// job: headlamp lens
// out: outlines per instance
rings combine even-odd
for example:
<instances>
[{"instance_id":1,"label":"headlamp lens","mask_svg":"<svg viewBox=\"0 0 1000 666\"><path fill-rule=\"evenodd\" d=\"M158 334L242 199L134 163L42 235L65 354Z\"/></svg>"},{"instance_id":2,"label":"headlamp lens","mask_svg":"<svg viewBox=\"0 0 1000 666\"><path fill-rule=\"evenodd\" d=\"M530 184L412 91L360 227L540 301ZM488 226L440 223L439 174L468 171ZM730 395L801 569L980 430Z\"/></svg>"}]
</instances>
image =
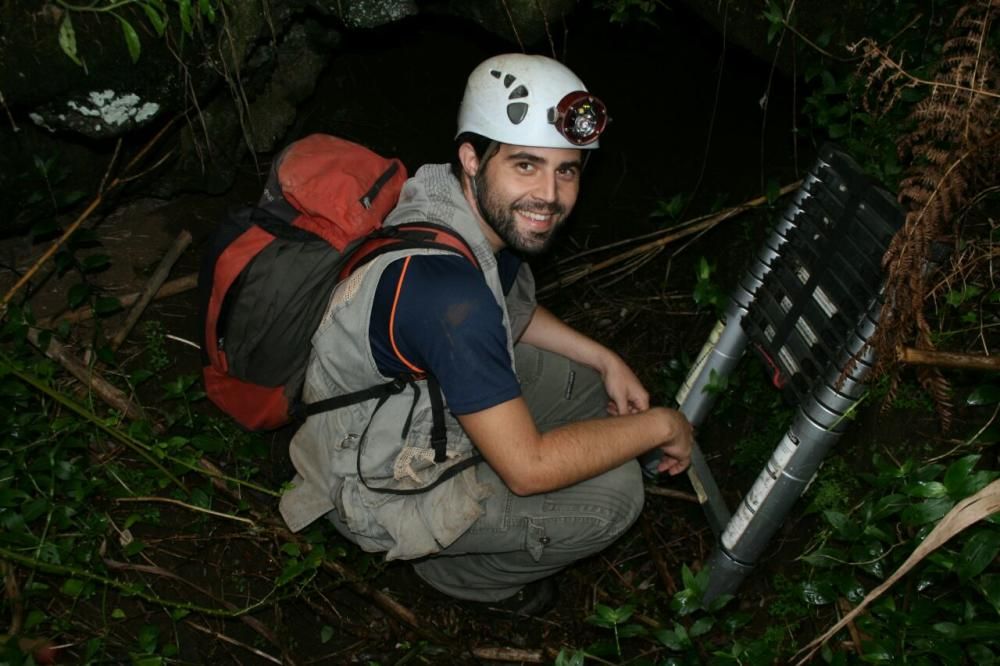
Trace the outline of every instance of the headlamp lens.
<instances>
[{"instance_id":1,"label":"headlamp lens","mask_svg":"<svg viewBox=\"0 0 1000 666\"><path fill-rule=\"evenodd\" d=\"M575 145L586 145L595 142L607 126L608 118L606 106L599 99L584 91L575 91L564 96L557 106L550 112L550 117L557 130L569 141Z\"/></svg>"}]
</instances>

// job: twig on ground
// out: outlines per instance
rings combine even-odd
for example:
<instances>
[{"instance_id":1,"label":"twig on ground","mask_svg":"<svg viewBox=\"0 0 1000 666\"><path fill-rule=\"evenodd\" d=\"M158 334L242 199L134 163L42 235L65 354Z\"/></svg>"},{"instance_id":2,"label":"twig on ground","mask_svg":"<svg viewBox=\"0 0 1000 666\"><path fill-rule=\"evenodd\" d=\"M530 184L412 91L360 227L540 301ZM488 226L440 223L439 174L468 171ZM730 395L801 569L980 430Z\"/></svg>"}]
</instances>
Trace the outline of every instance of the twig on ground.
<instances>
[{"instance_id":1,"label":"twig on ground","mask_svg":"<svg viewBox=\"0 0 1000 666\"><path fill-rule=\"evenodd\" d=\"M66 229L60 238L55 241L6 293L0 301L0 319L5 315L10 302L16 294L56 252L91 215L104 202L104 197L123 183L129 177L129 173L134 166L141 161L166 133L176 120L176 117L165 124L143 147L124 168L123 175L115 178L106 188L99 191L83 212Z\"/></svg>"},{"instance_id":2,"label":"twig on ground","mask_svg":"<svg viewBox=\"0 0 1000 666\"><path fill-rule=\"evenodd\" d=\"M103 562L112 571L129 571L166 578L185 585L233 612L237 612L240 608L174 572L153 563L144 565L135 563L117 561L109 558L103 558ZM242 622L258 633L267 641L280 648L280 644L277 637L273 631L256 618L243 613L239 618Z\"/></svg>"},{"instance_id":3,"label":"twig on ground","mask_svg":"<svg viewBox=\"0 0 1000 666\"><path fill-rule=\"evenodd\" d=\"M254 654L266 660L276 664L294 664L284 654L284 661L224 634L198 624L190 620L185 620L185 623L192 628L220 640L245 649Z\"/></svg>"},{"instance_id":4,"label":"twig on ground","mask_svg":"<svg viewBox=\"0 0 1000 666\"><path fill-rule=\"evenodd\" d=\"M115 334L111 341L111 348L116 351L124 341L156 293L163 285L172 267L192 241L192 235L184 229L178 236L149 279L136 302L130 311L120 330Z\"/></svg>"},{"instance_id":5,"label":"twig on ground","mask_svg":"<svg viewBox=\"0 0 1000 666\"><path fill-rule=\"evenodd\" d=\"M761 196L706 218L700 219L663 231L668 234L596 263L585 264L547 284L538 289L539 294L558 288L570 285L594 273L638 257L638 265L642 264L641 257L649 253L659 251L663 246L680 239L709 229L748 210L762 205L768 202L768 197ZM780 197L797 189L801 184L802 180L783 186L779 192ZM625 243L633 242L638 239L631 239L578 254L576 258Z\"/></svg>"},{"instance_id":6,"label":"twig on ground","mask_svg":"<svg viewBox=\"0 0 1000 666\"><path fill-rule=\"evenodd\" d=\"M936 351L905 347L900 350L899 355L900 362L913 365L918 365L992 371L1000 371L1000 355L994 356Z\"/></svg>"},{"instance_id":7,"label":"twig on ground","mask_svg":"<svg viewBox=\"0 0 1000 666\"><path fill-rule=\"evenodd\" d=\"M647 551L652 559L658 574L666 592L671 595L677 593L677 586L676 582L670 574L669 569L661 551L660 545L657 541L656 536L651 526L647 513L643 512L639 518L639 522L642 533L647 544Z\"/></svg>"},{"instance_id":8,"label":"twig on ground","mask_svg":"<svg viewBox=\"0 0 1000 666\"><path fill-rule=\"evenodd\" d=\"M4 560L0 560L0 574L3 578L4 589L7 600L7 605L11 610L11 617L9 627L8 634L12 636L20 634L23 623L23 602L19 587L17 583L15 569L11 564Z\"/></svg>"},{"instance_id":9,"label":"twig on ground","mask_svg":"<svg viewBox=\"0 0 1000 666\"><path fill-rule=\"evenodd\" d=\"M535 650L507 647L479 647L472 650L472 655L478 659L486 661L518 662L527 663L544 663L547 659L544 650Z\"/></svg>"},{"instance_id":10,"label":"twig on ground","mask_svg":"<svg viewBox=\"0 0 1000 666\"><path fill-rule=\"evenodd\" d=\"M246 524L256 529L257 525L250 519L204 508L193 505L171 498L148 496L143 497L122 497L115 500L116 503L138 502L153 502L166 503L182 507L189 510L203 513L224 519L231 520Z\"/></svg>"},{"instance_id":11,"label":"twig on ground","mask_svg":"<svg viewBox=\"0 0 1000 666\"><path fill-rule=\"evenodd\" d=\"M324 569L347 581L356 594L368 599L384 612L428 638L440 642L449 643L434 630L420 623L413 611L370 585L351 569L341 562L325 558L321 564ZM311 551L312 546L298 535L291 532L279 521L268 512L252 510L251 513L260 525L265 525L274 531L277 537L283 541L297 544L305 552ZM202 457L198 464L213 476L222 474L212 462ZM238 500L244 499L223 482L213 479L215 487Z\"/></svg>"},{"instance_id":12,"label":"twig on ground","mask_svg":"<svg viewBox=\"0 0 1000 666\"><path fill-rule=\"evenodd\" d=\"M671 498L694 503L699 503L697 496L693 494L659 487L657 486L647 485L643 488L647 494Z\"/></svg>"},{"instance_id":13,"label":"twig on ground","mask_svg":"<svg viewBox=\"0 0 1000 666\"><path fill-rule=\"evenodd\" d=\"M194 273L164 283L153 296L153 300L158 300L189 291L197 286L198 273ZM94 317L93 307L87 306L69 312L42 320L38 322L39 328L51 328L61 323L77 323ZM122 296L118 299L123 307L130 307L138 301L143 292L136 292Z\"/></svg>"},{"instance_id":14,"label":"twig on ground","mask_svg":"<svg viewBox=\"0 0 1000 666\"><path fill-rule=\"evenodd\" d=\"M10 123L12 129L15 133L20 131L20 129L16 122L14 117L6 103L3 93L0 90L0 106L2 106Z\"/></svg>"},{"instance_id":15,"label":"twig on ground","mask_svg":"<svg viewBox=\"0 0 1000 666\"><path fill-rule=\"evenodd\" d=\"M862 641L860 633L853 619L847 625L851 639L851 644L853 649L859 657L863 656ZM839 611L846 614L852 610L850 603L847 599L841 597L837 599L837 604Z\"/></svg>"},{"instance_id":16,"label":"twig on ground","mask_svg":"<svg viewBox=\"0 0 1000 666\"><path fill-rule=\"evenodd\" d=\"M37 329L32 328L28 330L27 337L30 342L47 356L58 363L86 387L91 390L102 400L132 420L141 420L145 418L143 410L128 398L124 393L104 379L102 375L94 369L86 365L76 357L63 345L52 337L44 347L41 340L41 332Z\"/></svg>"}]
</instances>

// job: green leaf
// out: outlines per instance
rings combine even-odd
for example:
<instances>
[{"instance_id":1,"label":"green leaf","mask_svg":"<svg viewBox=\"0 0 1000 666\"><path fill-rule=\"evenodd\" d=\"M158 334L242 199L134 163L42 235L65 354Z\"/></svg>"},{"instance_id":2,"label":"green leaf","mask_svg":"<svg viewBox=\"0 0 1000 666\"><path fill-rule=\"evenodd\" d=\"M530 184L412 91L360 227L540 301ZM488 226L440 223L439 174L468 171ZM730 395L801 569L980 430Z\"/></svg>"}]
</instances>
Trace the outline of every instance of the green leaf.
<instances>
[{"instance_id":1,"label":"green leaf","mask_svg":"<svg viewBox=\"0 0 1000 666\"><path fill-rule=\"evenodd\" d=\"M72 286L69 291L67 299L68 305L72 310L80 306L87 300L91 293L91 290L89 286L83 283L79 283Z\"/></svg>"},{"instance_id":2,"label":"green leaf","mask_svg":"<svg viewBox=\"0 0 1000 666\"><path fill-rule=\"evenodd\" d=\"M120 311L123 307L121 302L117 297L99 296L95 299L94 308L95 313L99 316L106 316Z\"/></svg>"},{"instance_id":3,"label":"green leaf","mask_svg":"<svg viewBox=\"0 0 1000 666\"><path fill-rule=\"evenodd\" d=\"M935 481L921 481L910 485L904 488L904 492L912 497L927 498L940 498L948 496L948 491L943 483Z\"/></svg>"},{"instance_id":4,"label":"green leaf","mask_svg":"<svg viewBox=\"0 0 1000 666\"><path fill-rule=\"evenodd\" d=\"M582 650L576 650L571 653L567 653L565 648L562 648L558 654L555 662L555 666L584 666L585 660L585 652Z\"/></svg>"},{"instance_id":5,"label":"green leaf","mask_svg":"<svg viewBox=\"0 0 1000 666\"><path fill-rule=\"evenodd\" d=\"M839 512L833 511L824 511L823 514L827 521L834 529L840 537L846 540L854 540L859 536L860 530L857 524L852 521L845 515Z\"/></svg>"},{"instance_id":6,"label":"green leaf","mask_svg":"<svg viewBox=\"0 0 1000 666\"><path fill-rule=\"evenodd\" d=\"M984 384L977 387L966 399L966 404L971 406L990 405L1000 403L1000 385L994 384Z\"/></svg>"},{"instance_id":7,"label":"green leaf","mask_svg":"<svg viewBox=\"0 0 1000 666\"><path fill-rule=\"evenodd\" d=\"M972 470L978 462L981 456L978 454L971 454L958 459L950 465L944 475L943 482L951 498L960 499L968 495L968 489Z\"/></svg>"},{"instance_id":8,"label":"green leaf","mask_svg":"<svg viewBox=\"0 0 1000 666\"><path fill-rule=\"evenodd\" d=\"M777 178L771 177L767 179L765 194L768 204L774 204L778 199L780 195L780 184Z\"/></svg>"},{"instance_id":9,"label":"green leaf","mask_svg":"<svg viewBox=\"0 0 1000 666\"><path fill-rule=\"evenodd\" d=\"M615 624L621 624L627 621L633 614L635 609L634 605L626 604L614 610L612 614L613 620Z\"/></svg>"},{"instance_id":10,"label":"green leaf","mask_svg":"<svg viewBox=\"0 0 1000 666\"><path fill-rule=\"evenodd\" d=\"M186 35L191 36L193 33L193 28L191 18L191 0L178 0L179 10L179 14L183 31Z\"/></svg>"},{"instance_id":11,"label":"green leaf","mask_svg":"<svg viewBox=\"0 0 1000 666\"><path fill-rule=\"evenodd\" d=\"M957 570L960 579L964 582L980 574L989 564L995 560L1000 550L1000 530L986 528L978 531L971 536L962 548Z\"/></svg>"},{"instance_id":12,"label":"green leaf","mask_svg":"<svg viewBox=\"0 0 1000 666\"><path fill-rule=\"evenodd\" d=\"M162 14L150 3L141 3L140 5L146 15L148 20L153 27L158 37L162 37L164 33L166 23Z\"/></svg>"},{"instance_id":13,"label":"green leaf","mask_svg":"<svg viewBox=\"0 0 1000 666\"><path fill-rule=\"evenodd\" d=\"M140 540L136 539L124 547L123 551L126 556L131 556L136 554L142 551L145 547L145 543Z\"/></svg>"},{"instance_id":14,"label":"green leaf","mask_svg":"<svg viewBox=\"0 0 1000 666\"><path fill-rule=\"evenodd\" d=\"M30 232L32 240L52 234L59 230L59 227L53 219L47 219L36 223L31 227Z\"/></svg>"},{"instance_id":15,"label":"green leaf","mask_svg":"<svg viewBox=\"0 0 1000 666\"><path fill-rule=\"evenodd\" d=\"M70 578L65 581L61 589L62 593L74 598L80 596L84 593L86 585L84 581Z\"/></svg>"},{"instance_id":16,"label":"green leaf","mask_svg":"<svg viewBox=\"0 0 1000 666\"><path fill-rule=\"evenodd\" d=\"M110 265L111 261L109 256L105 254L95 254L85 257L81 262L82 270L86 273L96 272Z\"/></svg>"},{"instance_id":17,"label":"green leaf","mask_svg":"<svg viewBox=\"0 0 1000 666\"><path fill-rule=\"evenodd\" d=\"M216 17L215 10L212 3L212 0L199 0L199 7L201 15L205 16L210 23L214 23Z\"/></svg>"},{"instance_id":18,"label":"green leaf","mask_svg":"<svg viewBox=\"0 0 1000 666\"><path fill-rule=\"evenodd\" d=\"M192 438L191 443L194 447L203 452L213 454L222 452L224 448L224 444L220 439L204 434L197 434Z\"/></svg>"},{"instance_id":19,"label":"green leaf","mask_svg":"<svg viewBox=\"0 0 1000 666\"><path fill-rule=\"evenodd\" d=\"M711 617L702 617L693 623L689 631L689 635L693 638L703 635L710 631L714 624L714 619Z\"/></svg>"},{"instance_id":20,"label":"green leaf","mask_svg":"<svg viewBox=\"0 0 1000 666\"><path fill-rule=\"evenodd\" d=\"M884 519L897 513L909 505L909 501L904 495L894 493L881 498L876 502L872 512L871 519L876 521Z\"/></svg>"},{"instance_id":21,"label":"green leaf","mask_svg":"<svg viewBox=\"0 0 1000 666\"><path fill-rule=\"evenodd\" d=\"M811 605L826 605L831 603L835 600L836 595L832 585L828 582L824 581L811 581L801 583L800 590L800 595L803 601Z\"/></svg>"},{"instance_id":22,"label":"green leaf","mask_svg":"<svg viewBox=\"0 0 1000 666\"><path fill-rule=\"evenodd\" d=\"M849 125L841 123L837 124L829 125L828 132L831 139L841 139L849 134Z\"/></svg>"},{"instance_id":23,"label":"green leaf","mask_svg":"<svg viewBox=\"0 0 1000 666\"><path fill-rule=\"evenodd\" d=\"M931 499L910 506L901 513L901 517L904 523L911 526L919 526L938 521L951 509L954 503L950 500L946 499Z\"/></svg>"},{"instance_id":24,"label":"green leaf","mask_svg":"<svg viewBox=\"0 0 1000 666\"><path fill-rule=\"evenodd\" d=\"M330 625L325 625L321 628L320 635L320 639L322 644L328 643L332 638L334 634L334 630Z\"/></svg>"},{"instance_id":25,"label":"green leaf","mask_svg":"<svg viewBox=\"0 0 1000 666\"><path fill-rule=\"evenodd\" d=\"M125 41L133 64L139 60L141 49L139 37L131 23L125 19L119 16L118 19L120 23Z\"/></svg>"},{"instance_id":26,"label":"green leaf","mask_svg":"<svg viewBox=\"0 0 1000 666\"><path fill-rule=\"evenodd\" d=\"M629 638L639 636L644 636L648 634L648 630L644 626L636 624L626 624L618 627L618 634L620 638Z\"/></svg>"},{"instance_id":27,"label":"green leaf","mask_svg":"<svg viewBox=\"0 0 1000 666\"><path fill-rule=\"evenodd\" d=\"M302 562L298 560L293 560L288 562L275 582L275 587L280 587L286 584L293 579L303 573L306 569Z\"/></svg>"},{"instance_id":28,"label":"green leaf","mask_svg":"<svg viewBox=\"0 0 1000 666\"><path fill-rule=\"evenodd\" d=\"M979 590L996 611L1000 614L1000 574L988 574L979 577Z\"/></svg>"},{"instance_id":29,"label":"green leaf","mask_svg":"<svg viewBox=\"0 0 1000 666\"><path fill-rule=\"evenodd\" d=\"M83 67L83 64L78 55L75 31L71 19L71 12L65 12L64 17L59 29L58 36L58 43L65 55L71 59L77 65Z\"/></svg>"}]
</instances>

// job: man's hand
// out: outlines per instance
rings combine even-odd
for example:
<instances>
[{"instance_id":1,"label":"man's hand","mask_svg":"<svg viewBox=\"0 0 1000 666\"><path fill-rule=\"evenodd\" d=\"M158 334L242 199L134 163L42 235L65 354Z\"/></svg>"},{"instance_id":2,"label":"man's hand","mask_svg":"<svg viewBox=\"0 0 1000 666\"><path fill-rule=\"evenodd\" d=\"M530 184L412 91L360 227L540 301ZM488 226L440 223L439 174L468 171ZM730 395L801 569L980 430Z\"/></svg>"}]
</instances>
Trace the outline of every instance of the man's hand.
<instances>
[{"instance_id":1,"label":"man's hand","mask_svg":"<svg viewBox=\"0 0 1000 666\"><path fill-rule=\"evenodd\" d=\"M636 375L618 355L608 350L604 364L599 368L606 391L609 397L607 412L614 416L639 413L645 411L649 408L649 395Z\"/></svg>"},{"instance_id":2,"label":"man's hand","mask_svg":"<svg viewBox=\"0 0 1000 666\"><path fill-rule=\"evenodd\" d=\"M658 465L657 470L660 474L665 472L672 476L676 475L682 472L689 466L694 439L693 434L693 427L684 414L676 410L667 410L674 422L671 429L675 434L659 447L664 455Z\"/></svg>"}]
</instances>

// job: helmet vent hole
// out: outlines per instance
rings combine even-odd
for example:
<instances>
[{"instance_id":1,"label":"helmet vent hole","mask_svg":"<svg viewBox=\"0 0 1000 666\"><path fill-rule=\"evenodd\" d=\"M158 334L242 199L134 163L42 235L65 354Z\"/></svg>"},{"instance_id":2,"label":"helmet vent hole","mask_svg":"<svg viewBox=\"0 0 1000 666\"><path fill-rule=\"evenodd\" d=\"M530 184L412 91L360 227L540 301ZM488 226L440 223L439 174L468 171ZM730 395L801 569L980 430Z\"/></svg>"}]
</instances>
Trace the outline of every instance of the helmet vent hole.
<instances>
[{"instance_id":1,"label":"helmet vent hole","mask_svg":"<svg viewBox=\"0 0 1000 666\"><path fill-rule=\"evenodd\" d=\"M527 114L528 108L528 104L521 102L515 102L507 105L507 114L511 123L515 125L520 124L524 119Z\"/></svg>"},{"instance_id":2,"label":"helmet vent hole","mask_svg":"<svg viewBox=\"0 0 1000 666\"><path fill-rule=\"evenodd\" d=\"M513 84L516 79L515 75L508 74L504 77L503 84L505 88L509 88Z\"/></svg>"},{"instance_id":3,"label":"helmet vent hole","mask_svg":"<svg viewBox=\"0 0 1000 666\"><path fill-rule=\"evenodd\" d=\"M498 70L490 70L490 74L495 78L498 79L501 77L502 73Z\"/></svg>"},{"instance_id":4,"label":"helmet vent hole","mask_svg":"<svg viewBox=\"0 0 1000 666\"><path fill-rule=\"evenodd\" d=\"M520 85L512 91L508 98L510 100L525 98L529 95L527 88L523 85Z\"/></svg>"}]
</instances>

